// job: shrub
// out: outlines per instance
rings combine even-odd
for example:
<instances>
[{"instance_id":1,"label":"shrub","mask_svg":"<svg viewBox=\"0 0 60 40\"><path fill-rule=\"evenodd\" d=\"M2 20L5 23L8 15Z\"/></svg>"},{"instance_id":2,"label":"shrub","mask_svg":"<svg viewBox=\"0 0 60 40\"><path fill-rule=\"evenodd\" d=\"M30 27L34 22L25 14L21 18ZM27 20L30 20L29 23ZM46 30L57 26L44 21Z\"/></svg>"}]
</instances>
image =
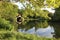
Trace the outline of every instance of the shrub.
<instances>
[{"instance_id":1,"label":"shrub","mask_svg":"<svg viewBox=\"0 0 60 40\"><path fill-rule=\"evenodd\" d=\"M14 26L9 23L11 22L4 20L6 19L0 18L0 30L7 30L12 31L10 30L14 29Z\"/></svg>"}]
</instances>

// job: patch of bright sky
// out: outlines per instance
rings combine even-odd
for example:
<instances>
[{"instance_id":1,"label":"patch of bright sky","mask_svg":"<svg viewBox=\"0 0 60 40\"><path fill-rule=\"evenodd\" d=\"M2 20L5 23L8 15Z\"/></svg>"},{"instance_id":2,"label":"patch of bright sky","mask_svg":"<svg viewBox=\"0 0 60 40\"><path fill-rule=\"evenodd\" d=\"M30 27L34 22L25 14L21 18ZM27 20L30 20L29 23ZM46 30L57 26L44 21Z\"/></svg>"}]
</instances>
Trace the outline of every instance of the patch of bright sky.
<instances>
[{"instance_id":1,"label":"patch of bright sky","mask_svg":"<svg viewBox=\"0 0 60 40\"><path fill-rule=\"evenodd\" d=\"M53 7L48 8L46 1L46 0L44 2L45 7L40 10L46 10L52 13L55 13L55 11Z\"/></svg>"},{"instance_id":2,"label":"patch of bright sky","mask_svg":"<svg viewBox=\"0 0 60 40\"><path fill-rule=\"evenodd\" d=\"M22 3L18 2L15 2L17 3L13 3L17 5L19 9L25 9L25 8Z\"/></svg>"},{"instance_id":3,"label":"patch of bright sky","mask_svg":"<svg viewBox=\"0 0 60 40\"><path fill-rule=\"evenodd\" d=\"M56 12L55 11L53 7L49 8L45 7L45 8L40 9L42 10L46 10L52 13Z\"/></svg>"}]
</instances>

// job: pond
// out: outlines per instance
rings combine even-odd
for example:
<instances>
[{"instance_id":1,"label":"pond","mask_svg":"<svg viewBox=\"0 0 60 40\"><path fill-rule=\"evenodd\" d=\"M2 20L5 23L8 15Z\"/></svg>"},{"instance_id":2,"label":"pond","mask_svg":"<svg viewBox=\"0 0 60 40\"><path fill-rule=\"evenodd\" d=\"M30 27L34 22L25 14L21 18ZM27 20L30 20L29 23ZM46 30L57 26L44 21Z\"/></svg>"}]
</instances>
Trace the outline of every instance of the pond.
<instances>
[{"instance_id":1,"label":"pond","mask_svg":"<svg viewBox=\"0 0 60 40\"><path fill-rule=\"evenodd\" d=\"M59 38L60 36L60 23L54 22L50 22L44 21L40 22L42 21L27 21L25 22L24 22L18 25L18 32L28 33L29 34L34 34L38 36L49 38L54 38L52 37Z\"/></svg>"}]
</instances>

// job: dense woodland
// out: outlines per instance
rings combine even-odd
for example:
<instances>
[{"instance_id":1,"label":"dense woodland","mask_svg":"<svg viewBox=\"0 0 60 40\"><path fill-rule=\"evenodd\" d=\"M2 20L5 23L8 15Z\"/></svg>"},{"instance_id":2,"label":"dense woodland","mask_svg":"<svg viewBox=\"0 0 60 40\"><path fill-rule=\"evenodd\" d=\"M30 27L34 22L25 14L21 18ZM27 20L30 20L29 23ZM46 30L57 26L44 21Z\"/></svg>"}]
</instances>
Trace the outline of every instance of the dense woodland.
<instances>
[{"instance_id":1,"label":"dense woodland","mask_svg":"<svg viewBox=\"0 0 60 40\"><path fill-rule=\"evenodd\" d=\"M19 33L16 31L18 27L18 24L16 22L17 18L16 20L17 17L16 17L18 14L19 13L23 16L21 17L25 19L23 20L32 20L36 19L39 20L43 20L55 22L60 21L60 0L46 0L46 4L44 4L44 0L23 0L19 0L19 2L21 2L24 6L26 8L24 9L18 9L18 6L14 4L11 3L10 0L0 0L0 39L3 40L12 40L10 39L15 40L41 40L39 39L44 40L57 40L54 38L50 39L48 38L44 38L36 37L35 35L31 35L27 34L26 35L21 33ZM42 8L46 5L49 7L47 8L54 7L55 12L54 15L46 10L41 10L41 8ZM23 4L25 3L23 2L27 1L30 3L26 3L26 5ZM32 5L32 6L31 7L31 5ZM18 34L19 34L19 35L18 36Z\"/></svg>"}]
</instances>

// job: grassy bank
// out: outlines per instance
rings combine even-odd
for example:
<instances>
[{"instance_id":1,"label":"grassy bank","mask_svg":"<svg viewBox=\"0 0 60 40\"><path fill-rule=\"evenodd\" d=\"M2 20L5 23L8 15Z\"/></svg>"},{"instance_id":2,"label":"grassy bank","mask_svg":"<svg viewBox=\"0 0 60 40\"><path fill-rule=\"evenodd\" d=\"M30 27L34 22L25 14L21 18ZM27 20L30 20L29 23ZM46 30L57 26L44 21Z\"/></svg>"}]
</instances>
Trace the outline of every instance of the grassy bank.
<instances>
[{"instance_id":1,"label":"grassy bank","mask_svg":"<svg viewBox=\"0 0 60 40\"><path fill-rule=\"evenodd\" d=\"M0 33L0 40L58 40L60 39L48 38L38 37L35 35L29 34L25 34L17 32L13 32L5 31L6 32L2 31Z\"/></svg>"}]
</instances>

